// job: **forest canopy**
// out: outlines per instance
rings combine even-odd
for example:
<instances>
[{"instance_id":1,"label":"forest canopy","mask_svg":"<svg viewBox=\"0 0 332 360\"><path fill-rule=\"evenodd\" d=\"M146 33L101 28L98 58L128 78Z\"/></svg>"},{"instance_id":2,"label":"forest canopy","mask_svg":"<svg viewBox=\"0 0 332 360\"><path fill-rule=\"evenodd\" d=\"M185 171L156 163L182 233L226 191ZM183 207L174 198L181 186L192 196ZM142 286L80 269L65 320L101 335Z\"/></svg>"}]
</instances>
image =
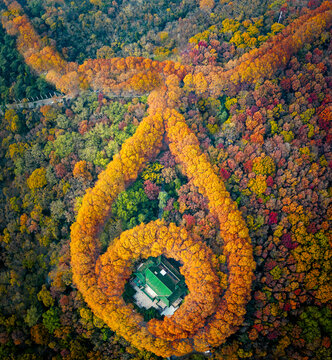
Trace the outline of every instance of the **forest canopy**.
<instances>
[{"instance_id":1,"label":"forest canopy","mask_svg":"<svg viewBox=\"0 0 332 360\"><path fill-rule=\"evenodd\" d=\"M331 43L332 3L317 0L232 2L207 0L141 1L24 1L6 0L1 4L0 61L1 111L0 238L0 357L4 359L150 359L185 356L191 359L327 359L331 356L331 251L330 244L331 112L332 108ZM162 255L178 260L189 291L180 307L172 316L157 317L124 300L130 278L140 260Z\"/></svg>"}]
</instances>

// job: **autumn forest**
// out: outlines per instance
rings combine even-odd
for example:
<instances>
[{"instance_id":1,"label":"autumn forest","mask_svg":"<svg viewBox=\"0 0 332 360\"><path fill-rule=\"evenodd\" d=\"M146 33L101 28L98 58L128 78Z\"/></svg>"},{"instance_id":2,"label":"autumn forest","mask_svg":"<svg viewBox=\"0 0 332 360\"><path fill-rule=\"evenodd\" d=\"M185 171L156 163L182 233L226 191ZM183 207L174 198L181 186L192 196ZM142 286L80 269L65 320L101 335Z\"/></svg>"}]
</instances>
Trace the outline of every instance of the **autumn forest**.
<instances>
[{"instance_id":1,"label":"autumn forest","mask_svg":"<svg viewBox=\"0 0 332 360\"><path fill-rule=\"evenodd\" d=\"M72 0L2 0L0 4L0 162L0 360L128 360L186 359L241 360L326 360L332 357L331 219L332 119L332 3L319 0L169 0ZM154 262L162 257L160 275ZM184 277L185 290L175 287ZM143 272L148 260L154 270Z\"/></svg>"}]
</instances>

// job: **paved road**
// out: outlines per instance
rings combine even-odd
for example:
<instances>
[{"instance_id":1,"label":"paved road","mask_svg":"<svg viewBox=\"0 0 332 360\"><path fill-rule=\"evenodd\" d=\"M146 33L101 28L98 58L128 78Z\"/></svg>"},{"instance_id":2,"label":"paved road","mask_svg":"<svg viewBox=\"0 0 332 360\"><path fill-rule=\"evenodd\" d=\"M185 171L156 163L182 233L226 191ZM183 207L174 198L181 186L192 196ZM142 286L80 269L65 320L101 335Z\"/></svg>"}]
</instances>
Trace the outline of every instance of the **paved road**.
<instances>
[{"instance_id":1,"label":"paved road","mask_svg":"<svg viewBox=\"0 0 332 360\"><path fill-rule=\"evenodd\" d=\"M29 102L23 101L17 103L5 104L6 108L10 109L31 108L40 107L46 105L51 105L55 103L62 102L65 100L63 99L68 99L72 98L72 96L66 95L55 95L55 96L44 99ZM3 112L0 108L0 114L3 115Z\"/></svg>"},{"instance_id":2,"label":"paved road","mask_svg":"<svg viewBox=\"0 0 332 360\"><path fill-rule=\"evenodd\" d=\"M30 108L34 108L39 107L46 105L51 105L55 103L64 102L64 100L69 100L75 97L72 95L55 95L55 96L40 100L32 101L28 102L22 101L17 103L7 104L5 106L9 109ZM125 92L127 93L116 94L118 93L110 93L105 94L103 95L107 98L129 98L140 97L149 94L137 94L129 92ZM0 115L4 115L3 111L0 108ZM98 91L90 91L93 92L98 93Z\"/></svg>"},{"instance_id":3,"label":"paved road","mask_svg":"<svg viewBox=\"0 0 332 360\"><path fill-rule=\"evenodd\" d=\"M9 108L13 108L11 109L20 108L31 108L40 107L45 105L49 105L60 102L63 102L66 97L68 99L72 97L64 96L59 96L57 97L53 97L41 100L34 101L30 102L23 102L10 104L6 105L8 109Z\"/></svg>"}]
</instances>

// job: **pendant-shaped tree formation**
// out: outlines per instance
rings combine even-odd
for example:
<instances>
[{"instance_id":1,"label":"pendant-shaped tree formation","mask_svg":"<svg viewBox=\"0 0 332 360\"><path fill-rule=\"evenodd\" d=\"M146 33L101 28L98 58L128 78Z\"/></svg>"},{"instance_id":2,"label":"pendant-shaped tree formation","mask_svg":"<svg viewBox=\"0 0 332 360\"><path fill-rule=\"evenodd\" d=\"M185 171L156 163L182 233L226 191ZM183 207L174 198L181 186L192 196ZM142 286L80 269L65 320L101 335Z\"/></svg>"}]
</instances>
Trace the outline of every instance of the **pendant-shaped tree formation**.
<instances>
[{"instance_id":1,"label":"pendant-shaped tree formation","mask_svg":"<svg viewBox=\"0 0 332 360\"><path fill-rule=\"evenodd\" d=\"M75 224L72 227L71 251L74 280L91 308L112 328L138 348L145 348L161 356L182 355L192 351L205 351L224 342L229 335L235 332L243 320L246 305L250 295L254 264L251 244L246 225L225 187L200 149L198 139L186 124L181 114L161 103L155 104L154 100L162 97L168 103L168 87L152 92L150 99L150 114L142 121L133 137L127 140L119 153L100 176L94 187L85 196ZM122 233L120 237L114 240L104 254L100 256L98 236L103 225L109 216L112 203L118 194L136 178L147 162L153 159L159 151L162 144L164 131L171 151L187 177L192 180L199 190L209 200L209 210L219 219L221 235L224 241L224 252L228 260L229 276L229 285L222 297L218 277L215 270L216 260L211 250L202 242L193 240L185 229L159 220L138 226ZM172 317L167 317L162 321L154 319L145 324L141 316L135 313L131 305L127 305L122 298L125 284L132 272L134 260L141 258L156 257L162 254L175 259L183 264L181 271L185 277L189 293L181 307Z\"/></svg>"},{"instance_id":2,"label":"pendant-shaped tree formation","mask_svg":"<svg viewBox=\"0 0 332 360\"><path fill-rule=\"evenodd\" d=\"M221 344L240 327L243 321L250 295L255 266L251 242L245 221L222 181L200 148L198 139L187 125L184 118L178 110L182 94L186 90L194 91L199 96L205 94L219 95L228 85L243 82L255 82L262 77L269 77L277 68L286 64L292 54L319 35L332 21L331 3L327 2L317 9L301 17L260 48L246 54L229 70L211 66L193 68L169 61L160 62L142 58L136 58L87 60L81 65L65 62L55 50L40 40L18 3L6 0L8 11L2 14L2 22L9 33L18 35L18 46L28 64L56 85L58 89L70 93L89 88L106 91L148 93L149 114L140 123L134 135L125 142L120 151L100 175L94 187L85 194L76 220L71 229L71 260L74 282L93 312L113 330L140 349L146 349L160 356L182 355L195 351L205 351ZM133 183L149 161L155 159L165 141L187 177L208 201L209 211L218 219L220 235L224 243L223 252L226 257L228 271L227 288L222 292L217 272L217 260L211 249L205 244L192 238L184 228L158 220L125 231L111 243L105 253L101 254L100 234L111 213L112 204L120 193ZM122 297L125 285L133 271L133 263L139 258L156 257L163 254L182 263L181 272L185 277L189 292L178 311L161 321L154 319L146 323L130 304L126 304ZM201 2L202 7L213 7L213 2ZM184 88L180 85L183 80Z\"/></svg>"}]
</instances>

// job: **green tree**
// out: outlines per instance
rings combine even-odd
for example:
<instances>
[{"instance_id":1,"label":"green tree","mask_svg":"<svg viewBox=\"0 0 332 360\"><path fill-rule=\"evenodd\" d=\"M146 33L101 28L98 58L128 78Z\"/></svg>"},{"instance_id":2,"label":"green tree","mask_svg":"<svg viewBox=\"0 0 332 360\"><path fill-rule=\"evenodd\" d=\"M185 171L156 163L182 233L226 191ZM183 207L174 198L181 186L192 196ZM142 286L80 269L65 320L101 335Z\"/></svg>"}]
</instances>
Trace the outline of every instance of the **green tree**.
<instances>
[{"instance_id":1,"label":"green tree","mask_svg":"<svg viewBox=\"0 0 332 360\"><path fill-rule=\"evenodd\" d=\"M44 313L43 312L42 318L43 316L43 324L45 327L49 332L49 333L53 334L54 331L61 326L60 322L59 313L59 309L55 307L51 307L51 308Z\"/></svg>"},{"instance_id":2,"label":"green tree","mask_svg":"<svg viewBox=\"0 0 332 360\"><path fill-rule=\"evenodd\" d=\"M40 317L40 314L37 308L38 307L32 306L27 310L27 313L24 319L24 320L29 327L32 327L37 324L38 321Z\"/></svg>"},{"instance_id":3,"label":"green tree","mask_svg":"<svg viewBox=\"0 0 332 360\"><path fill-rule=\"evenodd\" d=\"M137 225L141 222L145 222L156 219L156 215L158 207L158 204L156 200L149 200L142 186L142 181L137 181L133 186L126 191L122 192L119 196L117 201L113 205L113 213L115 217L121 219L122 223L124 229L128 229L133 227Z\"/></svg>"}]
</instances>

